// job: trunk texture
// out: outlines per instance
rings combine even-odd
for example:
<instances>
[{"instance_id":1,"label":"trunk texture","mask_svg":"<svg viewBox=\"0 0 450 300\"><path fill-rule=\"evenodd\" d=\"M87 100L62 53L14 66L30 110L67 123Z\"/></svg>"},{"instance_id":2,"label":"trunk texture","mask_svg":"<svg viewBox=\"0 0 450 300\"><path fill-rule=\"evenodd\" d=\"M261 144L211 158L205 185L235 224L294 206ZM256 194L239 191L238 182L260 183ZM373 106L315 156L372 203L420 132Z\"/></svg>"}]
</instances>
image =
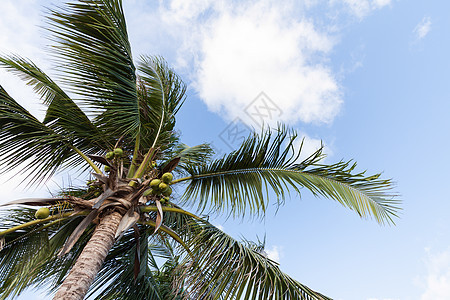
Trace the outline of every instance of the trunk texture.
<instances>
[{"instance_id":1,"label":"trunk texture","mask_svg":"<svg viewBox=\"0 0 450 300\"><path fill-rule=\"evenodd\" d=\"M101 267L109 251L113 245L117 228L122 217L120 213L114 212L103 218L89 241L86 245L79 257L53 299L56 300L79 300L83 299Z\"/></svg>"}]
</instances>

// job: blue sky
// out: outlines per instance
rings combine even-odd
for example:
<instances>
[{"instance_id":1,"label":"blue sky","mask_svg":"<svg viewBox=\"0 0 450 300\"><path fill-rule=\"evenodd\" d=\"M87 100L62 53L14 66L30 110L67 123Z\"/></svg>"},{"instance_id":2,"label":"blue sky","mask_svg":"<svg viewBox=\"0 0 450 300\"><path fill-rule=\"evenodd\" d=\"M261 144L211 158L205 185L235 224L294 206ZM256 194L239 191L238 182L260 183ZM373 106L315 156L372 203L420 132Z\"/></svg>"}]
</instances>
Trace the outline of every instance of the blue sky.
<instances>
[{"instance_id":1,"label":"blue sky","mask_svg":"<svg viewBox=\"0 0 450 300\"><path fill-rule=\"evenodd\" d=\"M125 9L135 58L142 54L163 55L189 85L189 97L178 117L177 127L188 145L212 142L218 152L229 152L234 145L224 133L235 120L258 129L258 124L248 116L262 100L258 96L263 91L273 105L273 116L263 119L267 123L285 122L300 132L308 143L304 150L313 151L323 140L329 163L351 159L358 162L359 169L374 173L380 172L397 183L396 191L401 195L403 210L395 226L380 226L372 220L362 220L354 213L329 200L315 198L305 190L301 200L292 196L277 212L272 206L264 221L217 218L214 222L236 238L245 237L253 240L266 238L267 253L280 263L282 269L297 280L335 299L366 300L409 299L450 299L450 197L448 191L449 141L450 83L450 5L447 1L387 0L272 1L268 0L238 1L169 1L125 0ZM51 69L43 50L47 42L38 26L43 25L41 5L60 1L2 0L4 11L0 20L0 53L14 52L30 58L44 69ZM38 115L42 115L42 109L30 91L15 79L1 71L0 83L25 106ZM67 182L67 175L60 175L42 189L25 191L11 187L20 182L20 177L8 182L2 176L3 201L34 195L46 195L50 189ZM37 299L36 294L25 294L19 299Z\"/></svg>"}]
</instances>

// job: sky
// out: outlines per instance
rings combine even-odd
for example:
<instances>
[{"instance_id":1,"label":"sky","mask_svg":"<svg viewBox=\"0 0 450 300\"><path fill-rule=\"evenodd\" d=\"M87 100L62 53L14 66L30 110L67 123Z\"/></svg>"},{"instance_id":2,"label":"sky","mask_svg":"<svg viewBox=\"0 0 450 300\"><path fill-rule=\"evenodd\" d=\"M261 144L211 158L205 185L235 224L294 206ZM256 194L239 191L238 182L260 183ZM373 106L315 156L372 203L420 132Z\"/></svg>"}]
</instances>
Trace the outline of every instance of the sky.
<instances>
[{"instance_id":1,"label":"sky","mask_svg":"<svg viewBox=\"0 0 450 300\"><path fill-rule=\"evenodd\" d=\"M145 54L163 56L188 85L188 98L178 116L177 128L186 144L193 145L210 142L219 155L230 152L251 129L260 130L262 123L273 125L282 122L297 130L305 139L305 153L314 151L323 141L328 163L352 159L358 162L358 170L374 173L383 172L384 178L393 178L403 208L395 226L381 226L371 219L363 219L332 200L317 199L305 190L301 198L291 197L281 208L270 207L264 220L215 218L212 222L237 239L265 240L268 256L279 262L282 270L300 282L335 299L356 300L379 300L408 299L435 300L450 299L450 199L448 188L450 108L450 1L392 0L320 0L286 1L254 0L250 1L176 0L161 1L125 0L124 5L134 58ZM49 42L45 38L43 5L59 4L63 1L3 0L0 21L0 53L17 53L30 59L51 74L51 68L45 50ZM2 195L0 202L32 196L42 196L69 182L68 175L63 173L38 189L24 190L23 186L15 187L25 178L2 176L0 180ZM14 77L0 70L0 84L23 105L39 117L43 117L43 108L30 90ZM52 299L38 290L24 293L19 299ZM230 135L234 129L240 135Z\"/></svg>"}]
</instances>

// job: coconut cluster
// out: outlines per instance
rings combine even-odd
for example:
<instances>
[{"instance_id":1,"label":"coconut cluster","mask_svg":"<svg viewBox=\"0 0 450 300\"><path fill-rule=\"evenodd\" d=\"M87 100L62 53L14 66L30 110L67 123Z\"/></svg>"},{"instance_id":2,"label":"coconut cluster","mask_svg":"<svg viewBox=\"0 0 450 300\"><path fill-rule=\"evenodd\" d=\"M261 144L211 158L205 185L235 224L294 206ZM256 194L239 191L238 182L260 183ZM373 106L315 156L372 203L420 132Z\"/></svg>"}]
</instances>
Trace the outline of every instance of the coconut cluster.
<instances>
[{"instance_id":1,"label":"coconut cluster","mask_svg":"<svg viewBox=\"0 0 450 300\"><path fill-rule=\"evenodd\" d=\"M170 195L172 194L172 188L170 187L170 183L173 179L173 177L172 173L167 172L169 173L164 173L161 178L162 179L154 179L150 182L149 187L150 185L150 189L146 190L143 195L147 196L151 195L158 196L162 195L163 196L160 201L163 203L168 200L170 199Z\"/></svg>"},{"instance_id":2,"label":"coconut cluster","mask_svg":"<svg viewBox=\"0 0 450 300\"><path fill-rule=\"evenodd\" d=\"M120 148L115 148L114 150L106 153L105 158L109 160L113 160L114 158L118 158L118 159L122 157L124 153L122 149ZM104 168L105 172L109 172L110 171L110 167L109 166L105 166Z\"/></svg>"}]
</instances>

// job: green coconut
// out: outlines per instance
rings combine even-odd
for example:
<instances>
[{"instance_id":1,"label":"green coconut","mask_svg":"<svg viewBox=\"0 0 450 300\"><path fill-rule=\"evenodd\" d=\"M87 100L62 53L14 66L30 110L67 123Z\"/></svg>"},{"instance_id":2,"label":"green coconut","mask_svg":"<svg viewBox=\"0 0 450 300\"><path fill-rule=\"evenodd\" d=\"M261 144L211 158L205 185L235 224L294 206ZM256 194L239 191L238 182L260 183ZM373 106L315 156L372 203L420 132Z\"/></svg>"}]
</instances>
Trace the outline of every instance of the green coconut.
<instances>
[{"instance_id":1,"label":"green coconut","mask_svg":"<svg viewBox=\"0 0 450 300\"><path fill-rule=\"evenodd\" d=\"M114 149L114 154L115 156L120 157L123 155L123 150L121 148L118 148Z\"/></svg>"},{"instance_id":2,"label":"green coconut","mask_svg":"<svg viewBox=\"0 0 450 300\"><path fill-rule=\"evenodd\" d=\"M163 195L168 197L169 196L172 194L172 189L171 187L167 187L166 189L162 191L162 193Z\"/></svg>"},{"instance_id":3,"label":"green coconut","mask_svg":"<svg viewBox=\"0 0 450 300\"><path fill-rule=\"evenodd\" d=\"M39 209L35 212L35 217L38 219L43 219L47 218L50 214L50 212L49 208L44 207Z\"/></svg>"},{"instance_id":4,"label":"green coconut","mask_svg":"<svg viewBox=\"0 0 450 300\"><path fill-rule=\"evenodd\" d=\"M163 182L161 182L158 187L159 187L159 189L163 192L169 187L168 184L167 184Z\"/></svg>"},{"instance_id":5,"label":"green coconut","mask_svg":"<svg viewBox=\"0 0 450 300\"><path fill-rule=\"evenodd\" d=\"M156 188L160 185L161 181L162 180L157 179L153 179L150 183L150 187L155 188Z\"/></svg>"},{"instance_id":6,"label":"green coconut","mask_svg":"<svg viewBox=\"0 0 450 300\"><path fill-rule=\"evenodd\" d=\"M115 152L111 151L109 152L105 155L106 159L110 160L114 158L114 153Z\"/></svg>"},{"instance_id":7,"label":"green coconut","mask_svg":"<svg viewBox=\"0 0 450 300\"><path fill-rule=\"evenodd\" d=\"M169 173L164 173L161 178L161 180L165 183L169 183L173 180L173 176L172 173L168 172Z\"/></svg>"}]
</instances>

